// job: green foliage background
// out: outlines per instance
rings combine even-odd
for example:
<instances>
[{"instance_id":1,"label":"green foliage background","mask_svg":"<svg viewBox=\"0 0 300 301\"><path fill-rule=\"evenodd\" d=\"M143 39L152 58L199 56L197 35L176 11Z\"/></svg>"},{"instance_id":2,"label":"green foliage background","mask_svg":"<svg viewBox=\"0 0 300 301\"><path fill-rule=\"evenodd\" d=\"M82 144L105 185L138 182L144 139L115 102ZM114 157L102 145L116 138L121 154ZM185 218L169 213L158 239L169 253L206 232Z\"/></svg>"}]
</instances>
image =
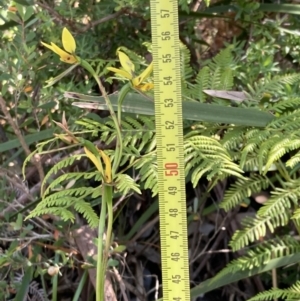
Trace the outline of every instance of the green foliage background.
<instances>
[{"instance_id":1,"label":"green foliage background","mask_svg":"<svg viewBox=\"0 0 300 301\"><path fill-rule=\"evenodd\" d=\"M227 218L235 218L237 213L246 210L247 214L234 234L227 227L225 248L230 248L230 257L218 257L228 263L214 268L214 273L204 272L192 277L192 293L194 297L240 280L239 285L245 286L250 276L261 273L264 293L255 288L254 292L237 295L244 300L270 300L274 298L297 300L300 293L297 273L299 266L299 166L300 162L299 125L300 110L299 83L299 25L300 5L289 3L246 1L213 1L208 8L203 2L198 8L197 1L180 0L179 5L180 14L181 66L184 108L185 169L187 186L193 191L203 191L194 198L187 198L189 226L196 220L204 224L212 213ZM81 265L63 251L64 239L80 219L93 227L97 226L101 193L90 183L99 181L97 173L87 162L80 146L62 142L63 132L55 122L62 122L64 113L69 130L75 135L107 148L107 153L114 159L113 143L117 133L110 118L99 115L97 110L84 110L71 104L74 100L65 97L65 91L80 93L83 100L93 95L94 102L102 100L95 83L80 66L53 86L46 87L45 81L60 74L67 68L56 55L45 49L40 42L53 42L60 45L62 27L67 27L75 36L79 56L88 60L94 67L109 93L117 92L124 84L112 78L106 67L118 65L116 50L121 46L135 64L142 67L148 64L151 51L150 2L137 0L93 1L39 1L21 0L0 2L0 29L2 33L0 53L0 85L1 97L32 155L27 152L3 109L0 118L0 188L1 192L0 215L1 250L0 265L0 300L23 300L38 295L44 300L59 298L57 283L59 277L66 277L74 265L81 270ZM143 96L134 93L125 100L132 112L124 111L122 122L125 149L117 182L115 199L125 199L125 205L117 207L114 230L115 240L124 252L126 244L157 213L157 176L155 132L153 109ZM124 209L135 194L150 192L149 205L129 229ZM235 101L227 97L210 97L204 90L244 91L243 100ZM237 27L238 31L218 45L214 30L221 31L226 24ZM40 156L42 169L46 176L40 183L37 165L28 162L35 154ZM121 270L122 254L116 249L111 258L110 268L115 266ZM267 192L268 198L258 209L253 207L254 195ZM63 271L61 276L50 277L46 272L49 266L58 267ZM195 251L195 259L209 244L204 238ZM83 294L82 286L78 285L69 295ZM52 245L52 252L42 249L43 244ZM25 180L23 182L21 169L25 161ZM120 288L116 284L115 293L121 298ZM215 235L221 233L215 223ZM223 196L216 197L221 187ZM59 238L53 235L56 231L61 233ZM40 196L40 187L46 188ZM32 219L24 221L29 215Z\"/></svg>"}]
</instances>

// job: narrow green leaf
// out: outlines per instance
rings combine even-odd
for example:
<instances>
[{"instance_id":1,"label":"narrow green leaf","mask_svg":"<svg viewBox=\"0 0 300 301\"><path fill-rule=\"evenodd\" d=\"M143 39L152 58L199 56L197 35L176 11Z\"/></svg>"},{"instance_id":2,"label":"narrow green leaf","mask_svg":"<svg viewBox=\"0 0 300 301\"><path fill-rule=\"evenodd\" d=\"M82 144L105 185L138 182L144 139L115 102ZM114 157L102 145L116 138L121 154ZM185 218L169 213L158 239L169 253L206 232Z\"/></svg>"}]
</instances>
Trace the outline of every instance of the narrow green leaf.
<instances>
[{"instance_id":1,"label":"narrow green leaf","mask_svg":"<svg viewBox=\"0 0 300 301\"><path fill-rule=\"evenodd\" d=\"M31 280L32 280L33 268L32 266L28 266L25 271L25 273L22 279L21 287L19 289L16 296L15 295L14 301L22 301L26 300L25 296L27 296L28 291Z\"/></svg>"},{"instance_id":2,"label":"narrow green leaf","mask_svg":"<svg viewBox=\"0 0 300 301\"><path fill-rule=\"evenodd\" d=\"M196 297L200 295L211 291L218 288L249 277L265 272L285 266L296 263L300 262L300 253L296 253L291 255L285 256L280 258L272 259L265 265L260 267L253 268L252 270L242 270L229 275L228 274L221 278L217 279L212 278L202 282L201 284L195 287L191 291L191 297ZM163 301L160 298L159 301Z\"/></svg>"},{"instance_id":3,"label":"narrow green leaf","mask_svg":"<svg viewBox=\"0 0 300 301\"><path fill-rule=\"evenodd\" d=\"M223 123L248 126L263 127L275 118L272 114L265 112L250 108L245 108L227 107L219 105L199 103L200 102L183 102L183 120L203 121L217 123ZM123 103L122 112L135 114L154 115L154 103L150 100L146 99L140 95L135 93L128 93ZM91 101L91 103L77 102L73 103L74 106L91 109L108 110L103 97L97 96L92 96L71 92L66 92L64 97L87 101ZM113 94L109 96L112 103L113 109L117 111L118 94Z\"/></svg>"},{"instance_id":4,"label":"narrow green leaf","mask_svg":"<svg viewBox=\"0 0 300 301\"><path fill-rule=\"evenodd\" d=\"M18 213L18 214L15 224L14 230L20 230L22 228L23 224L24 217L23 216L21 213Z\"/></svg>"},{"instance_id":5,"label":"narrow green leaf","mask_svg":"<svg viewBox=\"0 0 300 301\"><path fill-rule=\"evenodd\" d=\"M285 13L291 14L300 15L300 5L298 4L274 4L276 3L270 4L263 3L261 4L260 5L259 10L266 12L270 12Z\"/></svg>"},{"instance_id":6,"label":"narrow green leaf","mask_svg":"<svg viewBox=\"0 0 300 301\"><path fill-rule=\"evenodd\" d=\"M35 142L48 139L52 137L55 129L48 129L32 134L26 135L24 138L27 145L29 145ZM14 139L0 144L0 153L3 152L7 151L11 149L17 148L21 146L19 141L18 139Z\"/></svg>"}]
</instances>

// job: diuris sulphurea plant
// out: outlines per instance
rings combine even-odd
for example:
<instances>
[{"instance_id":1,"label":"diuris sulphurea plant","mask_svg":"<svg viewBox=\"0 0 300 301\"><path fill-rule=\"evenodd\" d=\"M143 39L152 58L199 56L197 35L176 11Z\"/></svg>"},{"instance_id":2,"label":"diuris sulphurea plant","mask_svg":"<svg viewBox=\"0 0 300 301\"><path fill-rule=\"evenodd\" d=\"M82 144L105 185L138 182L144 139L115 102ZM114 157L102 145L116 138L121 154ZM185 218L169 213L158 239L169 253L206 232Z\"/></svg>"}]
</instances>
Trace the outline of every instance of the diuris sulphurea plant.
<instances>
[{"instance_id":1,"label":"diuris sulphurea plant","mask_svg":"<svg viewBox=\"0 0 300 301\"><path fill-rule=\"evenodd\" d=\"M104 151L100 149L90 141L69 130L64 113L62 123L56 122L54 123L63 130L64 134L57 134L55 139L59 139L66 143L71 147L80 146L85 150L83 154L73 156L61 161L51 169L45 178L42 184L42 200L29 215L26 219L44 214L47 212L59 216L64 220L70 220L74 221L74 214L68 209L71 207L83 215L87 220L91 227L98 226L98 238L96 301L104 301L104 282L108 259L110 255L112 240L113 210L113 198L114 184L120 189L127 193L129 188L139 193L139 188L129 176L119 173L119 168L124 151L120 125L121 121L121 109L118 112L118 119L113 109L109 98L97 74L89 62L75 53L76 49L76 43L75 39L68 29L64 28L62 32L62 41L63 49L52 42L48 44L42 41L42 45L46 47L59 56L61 61L73 65L56 77L47 81L48 87L54 84L71 72L76 66L81 66L94 78L98 85L101 93L104 98L109 111L117 134L116 141L116 149L112 152ZM119 109L121 107L122 101L128 92L132 89L143 91L148 91L153 88L153 84L145 81L149 76L152 71L152 63L137 77L134 73L135 69L133 64L125 53L118 51L120 62L123 69L109 68L107 69L129 80L123 89L119 99ZM47 182L52 174L71 164L75 159L88 158L96 169L96 171L87 173L67 173L59 176L46 187ZM96 188L90 187L73 188L52 193L56 184L66 181L76 181L81 178L86 179L93 177L101 183ZM92 208L90 203L86 201L87 197L101 197L101 209L99 219Z\"/></svg>"}]
</instances>

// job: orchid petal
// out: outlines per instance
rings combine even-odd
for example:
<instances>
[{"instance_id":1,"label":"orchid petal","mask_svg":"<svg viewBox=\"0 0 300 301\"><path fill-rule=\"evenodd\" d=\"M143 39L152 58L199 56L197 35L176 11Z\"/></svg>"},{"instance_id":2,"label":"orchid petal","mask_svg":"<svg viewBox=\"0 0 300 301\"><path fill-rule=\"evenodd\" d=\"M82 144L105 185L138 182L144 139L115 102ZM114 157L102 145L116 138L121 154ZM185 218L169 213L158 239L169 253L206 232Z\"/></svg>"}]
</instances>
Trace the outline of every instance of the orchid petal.
<instances>
[{"instance_id":1,"label":"orchid petal","mask_svg":"<svg viewBox=\"0 0 300 301\"><path fill-rule=\"evenodd\" d=\"M41 44L49 49L59 55L63 52L65 51L61 49L58 46L53 43L50 44L52 45L46 44L48 43L41 42Z\"/></svg>"},{"instance_id":2,"label":"orchid petal","mask_svg":"<svg viewBox=\"0 0 300 301\"><path fill-rule=\"evenodd\" d=\"M73 64L77 62L76 56L75 58L73 55L67 54L69 55L63 56L62 57L61 55L60 60L66 63Z\"/></svg>"},{"instance_id":3,"label":"orchid petal","mask_svg":"<svg viewBox=\"0 0 300 301\"><path fill-rule=\"evenodd\" d=\"M116 74L120 75L122 77L126 78L130 80L132 79L132 75L124 70L119 69L112 67L107 67L107 70L109 70L115 73Z\"/></svg>"},{"instance_id":4,"label":"orchid petal","mask_svg":"<svg viewBox=\"0 0 300 301\"><path fill-rule=\"evenodd\" d=\"M84 146L84 150L87 156L93 163L99 172L103 175L104 175L102 164L100 160L89 150L85 147Z\"/></svg>"},{"instance_id":5,"label":"orchid petal","mask_svg":"<svg viewBox=\"0 0 300 301\"><path fill-rule=\"evenodd\" d=\"M55 53L59 55L60 56L60 60L67 63L72 64L76 63L77 61L77 59L72 55L68 53L60 48L55 44L51 42L51 45L47 44L48 43L41 42L42 44L43 45L51 50Z\"/></svg>"},{"instance_id":6,"label":"orchid petal","mask_svg":"<svg viewBox=\"0 0 300 301\"><path fill-rule=\"evenodd\" d=\"M111 161L109 157L105 154L105 152L99 149L99 152L105 164L105 182L107 183L111 183L112 181L112 172Z\"/></svg>"},{"instance_id":7,"label":"orchid petal","mask_svg":"<svg viewBox=\"0 0 300 301\"><path fill-rule=\"evenodd\" d=\"M118 51L118 54L121 65L125 71L126 71L133 76L135 70L135 66L126 54L120 51Z\"/></svg>"},{"instance_id":8,"label":"orchid petal","mask_svg":"<svg viewBox=\"0 0 300 301\"><path fill-rule=\"evenodd\" d=\"M72 54L74 54L76 49L76 43L74 38L70 32L67 28L64 28L62 32L62 42L64 49L68 52Z\"/></svg>"},{"instance_id":9,"label":"orchid petal","mask_svg":"<svg viewBox=\"0 0 300 301\"><path fill-rule=\"evenodd\" d=\"M153 89L154 88L154 84L152 83L143 83L145 84L141 84L137 86L135 86L135 88L141 91L146 92Z\"/></svg>"},{"instance_id":10,"label":"orchid petal","mask_svg":"<svg viewBox=\"0 0 300 301\"><path fill-rule=\"evenodd\" d=\"M132 81L134 86L138 86L147 78L148 78L153 70L153 62L151 62L151 64L138 76L133 79L133 81Z\"/></svg>"}]
</instances>

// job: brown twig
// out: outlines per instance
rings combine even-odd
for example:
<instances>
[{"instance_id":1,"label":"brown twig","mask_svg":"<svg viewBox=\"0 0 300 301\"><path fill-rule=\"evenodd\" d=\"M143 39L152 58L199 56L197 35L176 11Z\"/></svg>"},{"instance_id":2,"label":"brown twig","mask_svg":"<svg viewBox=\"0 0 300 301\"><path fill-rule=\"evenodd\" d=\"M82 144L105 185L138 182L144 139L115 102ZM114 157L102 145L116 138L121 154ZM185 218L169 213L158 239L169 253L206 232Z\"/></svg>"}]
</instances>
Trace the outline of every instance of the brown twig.
<instances>
[{"instance_id":1,"label":"brown twig","mask_svg":"<svg viewBox=\"0 0 300 301\"><path fill-rule=\"evenodd\" d=\"M126 291L126 287L124 282L121 276L120 275L118 270L114 267L113 268L114 275L119 284L120 289L123 297L124 301L129 301L127 297Z\"/></svg>"},{"instance_id":2,"label":"brown twig","mask_svg":"<svg viewBox=\"0 0 300 301\"><path fill-rule=\"evenodd\" d=\"M19 128L15 122L14 121L11 115L6 106L5 100L0 96L0 107L6 119L12 128L20 143L26 155L28 156L32 153L31 152L27 144L26 143L24 138ZM35 165L37 169L39 174L40 180L42 182L44 178L44 173L42 165L40 161L40 157L38 156L34 156L31 158L31 162Z\"/></svg>"},{"instance_id":3,"label":"brown twig","mask_svg":"<svg viewBox=\"0 0 300 301\"><path fill-rule=\"evenodd\" d=\"M26 204L29 201L33 201L35 196L39 193L41 186L40 182L39 182L29 190L29 192L24 193L17 199L12 202L1 212L0 213L0 220L4 219L5 218L5 214L15 211L18 209L22 208L22 205Z\"/></svg>"},{"instance_id":4,"label":"brown twig","mask_svg":"<svg viewBox=\"0 0 300 301\"><path fill-rule=\"evenodd\" d=\"M60 22L62 23L60 24L66 24L70 25L70 24L67 19L66 19L63 17L57 12L52 8L45 3L38 1L36 1L36 5L48 11L50 15Z\"/></svg>"},{"instance_id":5,"label":"brown twig","mask_svg":"<svg viewBox=\"0 0 300 301\"><path fill-rule=\"evenodd\" d=\"M196 12L197 12L199 8L202 4L202 0L197 0L196 3L194 3L192 8L191 11Z\"/></svg>"},{"instance_id":6,"label":"brown twig","mask_svg":"<svg viewBox=\"0 0 300 301\"><path fill-rule=\"evenodd\" d=\"M98 20L96 20L90 23L83 27L82 24L77 23L73 23L65 18L55 11L56 10L41 1L37 1L36 4L42 8L46 10L56 19L63 25L67 25L71 27L72 29L82 33L102 23L104 23L111 20L116 18L125 12L126 10L125 8L121 9L117 12L106 16Z\"/></svg>"},{"instance_id":7,"label":"brown twig","mask_svg":"<svg viewBox=\"0 0 300 301\"><path fill-rule=\"evenodd\" d=\"M98 20L91 22L81 29L79 29L80 32L84 32L90 29L91 28L96 26L102 23L104 23L108 21L118 17L119 16L124 13L124 9L123 11L122 9L117 12L104 17Z\"/></svg>"}]
</instances>

